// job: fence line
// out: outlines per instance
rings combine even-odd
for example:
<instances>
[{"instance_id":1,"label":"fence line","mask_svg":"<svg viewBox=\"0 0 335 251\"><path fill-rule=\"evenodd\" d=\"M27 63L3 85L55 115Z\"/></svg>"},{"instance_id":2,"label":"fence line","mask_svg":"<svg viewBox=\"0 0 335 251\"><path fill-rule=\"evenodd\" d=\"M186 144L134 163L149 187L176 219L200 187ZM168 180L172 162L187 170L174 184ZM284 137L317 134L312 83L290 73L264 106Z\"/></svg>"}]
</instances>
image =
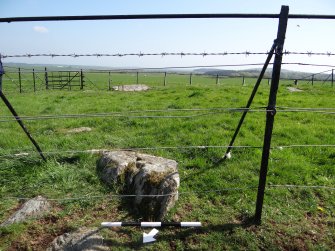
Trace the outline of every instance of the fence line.
<instances>
[{"instance_id":1,"label":"fence line","mask_svg":"<svg viewBox=\"0 0 335 251\"><path fill-rule=\"evenodd\" d=\"M38 198L35 200L59 201L65 201L84 200L105 199L122 198L143 197L147 198L148 197L165 197L178 195L178 196L182 195L199 194L218 193L230 191L237 191L250 190L257 189L257 186L250 186L248 187L229 187L220 189L212 190L201 190L197 191L179 192L165 194L149 195L123 194L125 195L119 194L95 195L75 197L53 198L40 199ZM268 188L275 189L279 188L294 189L316 189L335 190L335 187L326 186L318 185L305 185L283 184L279 184L277 185L267 185ZM27 200L33 199L34 198L19 196L4 196L3 199Z\"/></svg>"},{"instance_id":2,"label":"fence line","mask_svg":"<svg viewBox=\"0 0 335 251\"><path fill-rule=\"evenodd\" d=\"M294 109L286 108L282 110L278 109L274 110L262 109L238 108L204 108L202 109L177 109L155 110L131 111L120 112L81 114L65 114L43 115L30 116L28 115L23 115L19 117L5 116L0 116L0 123L11 122L19 120L32 121L41 120L58 119L81 118L90 118L94 117L99 118L114 117L118 117L144 119L160 119L193 118L214 115L212 114L235 113L240 112L242 113L246 111L249 112L278 112L282 113L289 112L300 112L309 113L328 114L330 115L335 114L335 108L300 108L302 109L296 108ZM173 112L176 111L216 111L212 112L198 114L188 115L127 115L127 113L155 112Z\"/></svg>"},{"instance_id":3,"label":"fence line","mask_svg":"<svg viewBox=\"0 0 335 251\"><path fill-rule=\"evenodd\" d=\"M117 151L129 151L152 150L165 150L188 149L221 149L228 148L228 145L196 145L192 146L166 146L146 147L124 148L102 149L78 150L69 150L59 151L61 150L44 151L43 153L47 155L54 155L63 153L70 154L77 154L81 153L94 154L101 154L106 152ZM294 144L290 145L282 145L272 146L270 150L281 150L289 148L335 148L335 144ZM39 154L34 151L28 152L23 149L18 149L14 151L19 152L15 154L10 154L0 155L0 158L15 157L25 157L30 155L34 155ZM236 149L261 149L264 147L260 146L240 145L241 146L231 146L231 148Z\"/></svg>"}]
</instances>

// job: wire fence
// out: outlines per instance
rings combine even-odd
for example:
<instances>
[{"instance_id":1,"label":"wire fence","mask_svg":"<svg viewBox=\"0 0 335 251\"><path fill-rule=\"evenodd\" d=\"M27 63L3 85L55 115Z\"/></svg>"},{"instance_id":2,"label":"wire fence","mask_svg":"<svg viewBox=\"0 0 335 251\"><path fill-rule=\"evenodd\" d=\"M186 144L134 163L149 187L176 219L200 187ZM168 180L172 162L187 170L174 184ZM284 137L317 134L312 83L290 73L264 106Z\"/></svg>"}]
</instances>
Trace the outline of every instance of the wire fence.
<instances>
[{"instance_id":1,"label":"wire fence","mask_svg":"<svg viewBox=\"0 0 335 251\"><path fill-rule=\"evenodd\" d=\"M62 89L67 88L71 90L76 87L82 90L90 84L99 89L92 74L104 74L104 79L100 79L103 83L103 89L111 90L111 84L123 84L126 83L115 79L117 73L130 74L132 78L130 83L143 84L144 74L161 74L160 84L166 86L167 82L167 70L180 69L192 69L209 66L184 66L178 67L144 68L150 71L145 72L143 68L131 69L106 69L100 70L90 69L86 72L81 69L74 71L49 71L45 69L36 69L20 68L16 71L9 70L4 77L4 86L10 82L23 93L27 85L33 83L33 90L42 89ZM82 118L94 118L119 117L142 119L193 119L197 117L212 116L222 113L237 113L262 112L273 115L277 112L307 113L333 115L335 111L334 107L315 108L283 107L272 108L263 107L257 108L238 108L234 107L174 109L176 110L165 109L101 113L69 114L31 115L16 116L12 118L8 116L0 116L0 122L21 121L35 121L53 119ZM202 56L200 57L239 55L245 56L260 55L273 55L269 52L252 52L248 51L238 52L203 52L199 53L191 52L133 53L90 53L82 54L78 53L64 54L51 53L43 54L27 54L1 55L0 59L13 58L54 57L119 57L134 56L138 57L151 56L158 56L162 57L173 56L183 57L188 56ZM80 153L91 154L102 153L115 150L130 150L134 151L147 150L168 150L191 149L221 149L225 148L246 149L263 149L264 154L265 142L263 146L241 145L196 145L174 146L162 146L109 149L69 150L56 150L42 152L47 155L64 154L76 154ZM244 187L225 187L213 190L183 191L175 193L156 195L116 194L94 195L53 198L46 199L52 201L67 201L121 198L138 197L161 197L178 195L205 194L251 190L259 190L260 186L253 185ZM324 83L329 82L333 87L335 66L331 65L311 64L300 62L294 63L288 62L282 65L320 66L332 68L326 71L311 74L289 80L300 81L305 80L314 84L318 81ZM213 83L218 84L222 81L226 81L228 77L242 78L241 84L244 85L246 76L242 75L234 76L221 74L219 71L208 75L194 72L182 73L176 71L172 74L188 76L188 85L193 85L195 76L206 77ZM334 192L335 187L319 185L277 184L267 184L267 188L274 189L322 189ZM312 52L278 51L277 40L275 40L274 47L276 56L302 55L315 56L335 56L333 52ZM281 150L291 148L334 148L335 144L294 144L290 145L281 145L273 146L269 149ZM0 158L27 157L38 153L34 152L21 152L20 149L17 153L0 155ZM264 64L254 63L252 64L239 64L213 65L209 67L231 67L264 66ZM21 196L3 196L4 199L11 199L26 200L32 198ZM189 113L180 115L170 114L176 112ZM71 76L71 72L75 72L76 76ZM77 80L75 86L70 84ZM29 82L23 86L24 81ZM272 128L271 129L270 140L271 141ZM153 113L164 113L158 115ZM32 76L32 81L28 79ZM12 66L7 68L14 69ZM154 70L157 72L149 72ZM142 81L140 78L142 73Z\"/></svg>"},{"instance_id":2,"label":"wire fence","mask_svg":"<svg viewBox=\"0 0 335 251\"><path fill-rule=\"evenodd\" d=\"M99 118L106 119L107 117L120 118L145 119L190 119L194 118L221 114L226 113L241 113L248 112L253 113L258 112L265 113L269 112L290 113L300 112L298 113L313 113L333 115L335 114L335 108L298 108L282 107L282 109L278 107L276 110L269 109L265 109L236 108L221 107L221 108L216 107L214 108L172 109L150 110L125 111L123 112L96 113L74 114L60 114L38 115L20 115L20 117L15 117L7 115L0 116L0 122L14 122L18 120L31 121L57 119L89 118ZM177 112L196 112L199 114L177 115L133 115L131 114L146 113L175 113ZM205 113L198 113L200 112L207 112Z\"/></svg>"},{"instance_id":3,"label":"wire fence","mask_svg":"<svg viewBox=\"0 0 335 251\"><path fill-rule=\"evenodd\" d=\"M230 145L192 145L190 146L164 146L142 147L118 148L101 149L97 148L98 149L78 150L54 150L44 151L43 153L48 156L66 154L101 154L116 151L140 151L151 150L155 151L160 150L172 150L195 149L227 149ZM335 148L335 144L294 144L290 145L278 145L270 147L273 150L280 150L292 148ZM0 158L14 158L25 157L39 154L35 151L26 151L26 149L16 149L13 153L0 155ZM230 147L233 149L261 149L264 147L260 145L259 146L245 145L234 145Z\"/></svg>"},{"instance_id":4,"label":"wire fence","mask_svg":"<svg viewBox=\"0 0 335 251\"><path fill-rule=\"evenodd\" d=\"M163 86L181 86L185 85L204 86L211 86L213 85L222 86L254 84L260 71L255 70L250 72L241 70L222 70L222 68L231 67L262 66L264 64L258 63L251 63L249 64L203 65L162 67L152 68L131 68L127 69L123 68L81 69L58 69L54 67L50 69L32 68L10 67L4 66L8 69L3 76L3 91L34 92L44 90L66 90L70 91L81 90L97 90L106 91L119 90L118 86L131 85L146 85L150 87ZM299 85L304 84L328 86L334 86L334 65L321 65L301 63L285 63L284 61L283 65L320 66L331 68L329 70L313 73L299 73L289 74L282 76L282 85ZM265 72L263 82L270 86L271 82L270 72Z\"/></svg>"},{"instance_id":5,"label":"wire fence","mask_svg":"<svg viewBox=\"0 0 335 251\"><path fill-rule=\"evenodd\" d=\"M255 190L259 187L255 186L250 186L246 187L230 187L213 190L192 191L178 192L172 193L151 195L149 194L114 194L96 195L82 196L74 197L52 198L38 198L18 196L6 196L2 199L13 200L29 200L33 199L38 200L56 201L60 202L65 201L90 200L103 199L126 198L154 198L176 196L185 196L195 194L219 194L223 192L238 192L248 190ZM270 189L319 189L333 191L335 190L335 187L326 186L310 185L281 184L269 184L266 186Z\"/></svg>"}]
</instances>

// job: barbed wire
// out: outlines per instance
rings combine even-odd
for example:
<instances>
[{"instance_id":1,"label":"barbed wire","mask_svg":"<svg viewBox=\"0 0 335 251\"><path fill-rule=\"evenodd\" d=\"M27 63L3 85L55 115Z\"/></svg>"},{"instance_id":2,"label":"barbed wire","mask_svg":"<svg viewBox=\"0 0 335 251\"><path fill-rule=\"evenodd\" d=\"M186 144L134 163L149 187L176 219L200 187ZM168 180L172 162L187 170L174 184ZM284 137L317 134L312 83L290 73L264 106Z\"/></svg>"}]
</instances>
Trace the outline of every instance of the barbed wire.
<instances>
[{"instance_id":1,"label":"barbed wire","mask_svg":"<svg viewBox=\"0 0 335 251\"><path fill-rule=\"evenodd\" d=\"M96 195L84 196L74 197L52 198L35 198L35 200L59 201L65 201L84 200L105 199L122 198L141 197L148 198L175 196L195 194L203 194L218 193L230 191L237 191L250 190L257 189L257 186L250 186L246 187L228 187L219 189L211 190L201 190L195 191L179 192L163 194L151 195L147 195L143 194L139 195L133 194L118 194ZM283 184L279 184L275 185L271 184L266 186L267 188L274 189L279 188L294 189L292 188L301 189L316 189L335 190L335 187L326 186L318 185L305 185ZM4 196L3 199L27 200L34 199L30 197L18 196Z\"/></svg>"},{"instance_id":2,"label":"barbed wire","mask_svg":"<svg viewBox=\"0 0 335 251\"><path fill-rule=\"evenodd\" d=\"M15 54L11 55L1 54L0 57L4 59L7 58L20 58L43 57L53 57L51 58L60 57L71 57L75 58L82 57L120 57L135 56L139 57L150 56L159 56L163 57L168 56L178 56L182 57L187 56L200 56L204 57L209 56L217 56L240 55L248 56L253 55L268 55L270 52L254 52L246 50L247 51L237 52L224 51L222 52L159 52L147 53L149 52L127 53L70 53L66 54L52 53L39 53L33 54L29 53L23 54ZM335 53L331 52L313 52L311 51L301 52L284 50L282 55L296 55L319 56L334 56Z\"/></svg>"},{"instance_id":3,"label":"barbed wire","mask_svg":"<svg viewBox=\"0 0 335 251\"><path fill-rule=\"evenodd\" d=\"M228 145L195 145L191 146L166 146L144 147L124 148L102 149L76 150L59 150L45 151L42 153L46 155L69 154L78 154L82 153L91 154L101 154L110 152L115 151L133 151L156 150L165 150L198 149L219 149L228 148ZM282 150L286 148L334 148L335 144L294 144L290 145L279 145L271 147L272 150ZM25 157L31 155L39 154L34 151L26 151L18 149L16 151L17 153L10 154L0 155L0 158ZM238 146L231 146L231 148L236 149L262 149L264 146L236 145Z\"/></svg>"}]
</instances>

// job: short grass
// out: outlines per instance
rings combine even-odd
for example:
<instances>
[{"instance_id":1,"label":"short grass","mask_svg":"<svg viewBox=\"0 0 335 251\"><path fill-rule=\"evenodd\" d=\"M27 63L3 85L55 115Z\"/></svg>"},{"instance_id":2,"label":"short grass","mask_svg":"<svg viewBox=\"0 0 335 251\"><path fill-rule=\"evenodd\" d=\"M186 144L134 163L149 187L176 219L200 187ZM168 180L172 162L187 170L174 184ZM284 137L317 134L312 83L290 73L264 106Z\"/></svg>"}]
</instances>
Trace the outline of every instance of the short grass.
<instances>
[{"instance_id":1,"label":"short grass","mask_svg":"<svg viewBox=\"0 0 335 251\"><path fill-rule=\"evenodd\" d=\"M48 157L48 163L43 163L37 154L21 157L10 157L4 155L22 152L35 152L33 147L15 122L1 122L0 197L0 222L5 219L23 202L9 197L32 197L39 195L55 198L104 196L103 198L59 201L53 201L54 210L40 220L27 222L0 229L0 250L43 250L56 236L83 226L98 226L103 221L140 221L120 199L109 199L108 195L117 191L102 184L96 174L97 155L65 152L74 150L157 147L164 146L227 145L234 131L241 113L219 112L210 115L208 111L181 111L176 109L195 108L244 107L251 92L254 79L249 79L244 87L239 79L221 80L217 86L215 78L194 79L191 86L187 76L168 76L167 86L163 85L162 75L148 77L140 76L140 82L152 86L150 91L129 93L108 91L108 76L86 76L97 88L85 87L83 91L54 90L33 92L30 88L20 94L5 83L4 90L8 90L8 98L20 115L83 114L118 112L132 116L117 117L61 119L26 121L26 125ZM263 223L260 227L248 223L254 212L261 155L261 149L234 149L231 158L218 166L213 163L223 155L225 148L211 148L191 149L179 148L142 150L147 153L174 159L178 162L181 179L180 198L167 217L166 221L202 221L204 226L200 229L161 229L156 243L144 246L141 242L142 230L137 228L105 229L101 231L112 250L130 250L134 249L153 250L255 250L259 249L282 250L332 250L335 245L335 203L334 190L325 189L281 188L270 188L266 190L263 214ZM335 187L334 148L327 147L309 148L297 148L271 149L267 185L285 184L326 186ZM275 121L272 146L303 144L334 144L335 127L333 114L278 112ZM286 87L292 83L282 81L278 94L278 107L335 107L334 89L316 82L314 86L303 84L299 87L304 92L289 92ZM262 146L266 114L261 112L249 113L236 141L235 145ZM264 80L253 103L253 108L264 107L267 103L269 87ZM122 81L114 76L115 83L136 84L136 75L127 74ZM132 115L176 116L199 115L191 118L139 118ZM66 131L82 126L91 127L93 131L73 134ZM1 104L0 113L4 116L10 115L5 106ZM217 192L226 188L247 188L244 190L229 190ZM164 112L147 110L168 110Z\"/></svg>"}]
</instances>

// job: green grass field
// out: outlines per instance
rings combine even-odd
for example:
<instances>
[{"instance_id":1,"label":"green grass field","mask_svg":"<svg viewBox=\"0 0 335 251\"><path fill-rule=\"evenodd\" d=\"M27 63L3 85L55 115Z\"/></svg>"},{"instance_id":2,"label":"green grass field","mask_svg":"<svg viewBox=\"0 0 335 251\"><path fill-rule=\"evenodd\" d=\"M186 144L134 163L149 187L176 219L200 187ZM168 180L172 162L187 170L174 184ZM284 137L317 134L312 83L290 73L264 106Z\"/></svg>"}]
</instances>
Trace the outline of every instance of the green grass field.
<instances>
[{"instance_id":1,"label":"green grass field","mask_svg":"<svg viewBox=\"0 0 335 251\"><path fill-rule=\"evenodd\" d=\"M51 213L38 220L0 228L0 250L44 250L56 236L83 226L98 226L103 221L138 221L120 199L111 199L107 196L118 191L102 184L96 174L97 155L70 151L97 149L140 148L158 148L140 151L147 153L174 159L179 163L181 183L179 200L167 217L166 221L200 221L204 224L202 229L161 229L156 242L147 246L142 244L142 228L124 228L117 230L103 229L102 234L111 245L111 250L130 250L135 249L154 250L332 250L335 245L335 201L334 190L321 188L297 188L277 187L273 185L323 186L335 187L335 147L296 147L280 149L276 146L295 145L334 145L334 114L278 111L275 120L267 183L263 213L263 222L260 227L248 223L254 212L262 150L257 148L237 148L232 150L232 158L217 166L213 163L224 154L225 148L185 148L181 146L227 146L242 114L220 110L205 110L189 111L180 109L200 109L244 106L251 92L255 79L246 79L246 85L242 86L241 79L222 79L217 86L215 78L195 77L189 86L189 76L168 75L167 85L163 87L163 74L140 76L139 83L150 85L150 91L132 93L108 91L108 75L91 74L85 77L93 82L91 89L87 80L83 91L53 90L41 90L34 94L31 81L26 83L20 95L14 82L4 82L4 91L19 114L29 116L73 114L92 114L118 112L123 116L71 118L25 121L27 127L38 142L48 158L48 162L44 163L15 121L8 121L10 114L4 105L0 106L1 157L0 162L0 221L4 220L23 202L9 197L21 197L30 198L40 194L50 199L85 197L88 199L52 201L54 208ZM320 82L313 86L302 83L299 87L303 92L290 92L286 87L293 83L281 81L277 101L278 107L321 108L335 108L335 89ZM265 112L251 112L247 117L235 144L239 146L262 146L265 121ZM261 85L252 106L256 110L267 105L269 87L265 80ZM113 85L137 83L135 74L113 75ZM92 128L91 132L67 133L71 129L84 126ZM15 157L11 154L24 152L32 153L27 156ZM193 116L185 118L156 118L169 115L174 116ZM224 190L232 188L244 188L239 190ZM178 148L160 149L164 146ZM93 200L92 196L102 196Z\"/></svg>"}]
</instances>

